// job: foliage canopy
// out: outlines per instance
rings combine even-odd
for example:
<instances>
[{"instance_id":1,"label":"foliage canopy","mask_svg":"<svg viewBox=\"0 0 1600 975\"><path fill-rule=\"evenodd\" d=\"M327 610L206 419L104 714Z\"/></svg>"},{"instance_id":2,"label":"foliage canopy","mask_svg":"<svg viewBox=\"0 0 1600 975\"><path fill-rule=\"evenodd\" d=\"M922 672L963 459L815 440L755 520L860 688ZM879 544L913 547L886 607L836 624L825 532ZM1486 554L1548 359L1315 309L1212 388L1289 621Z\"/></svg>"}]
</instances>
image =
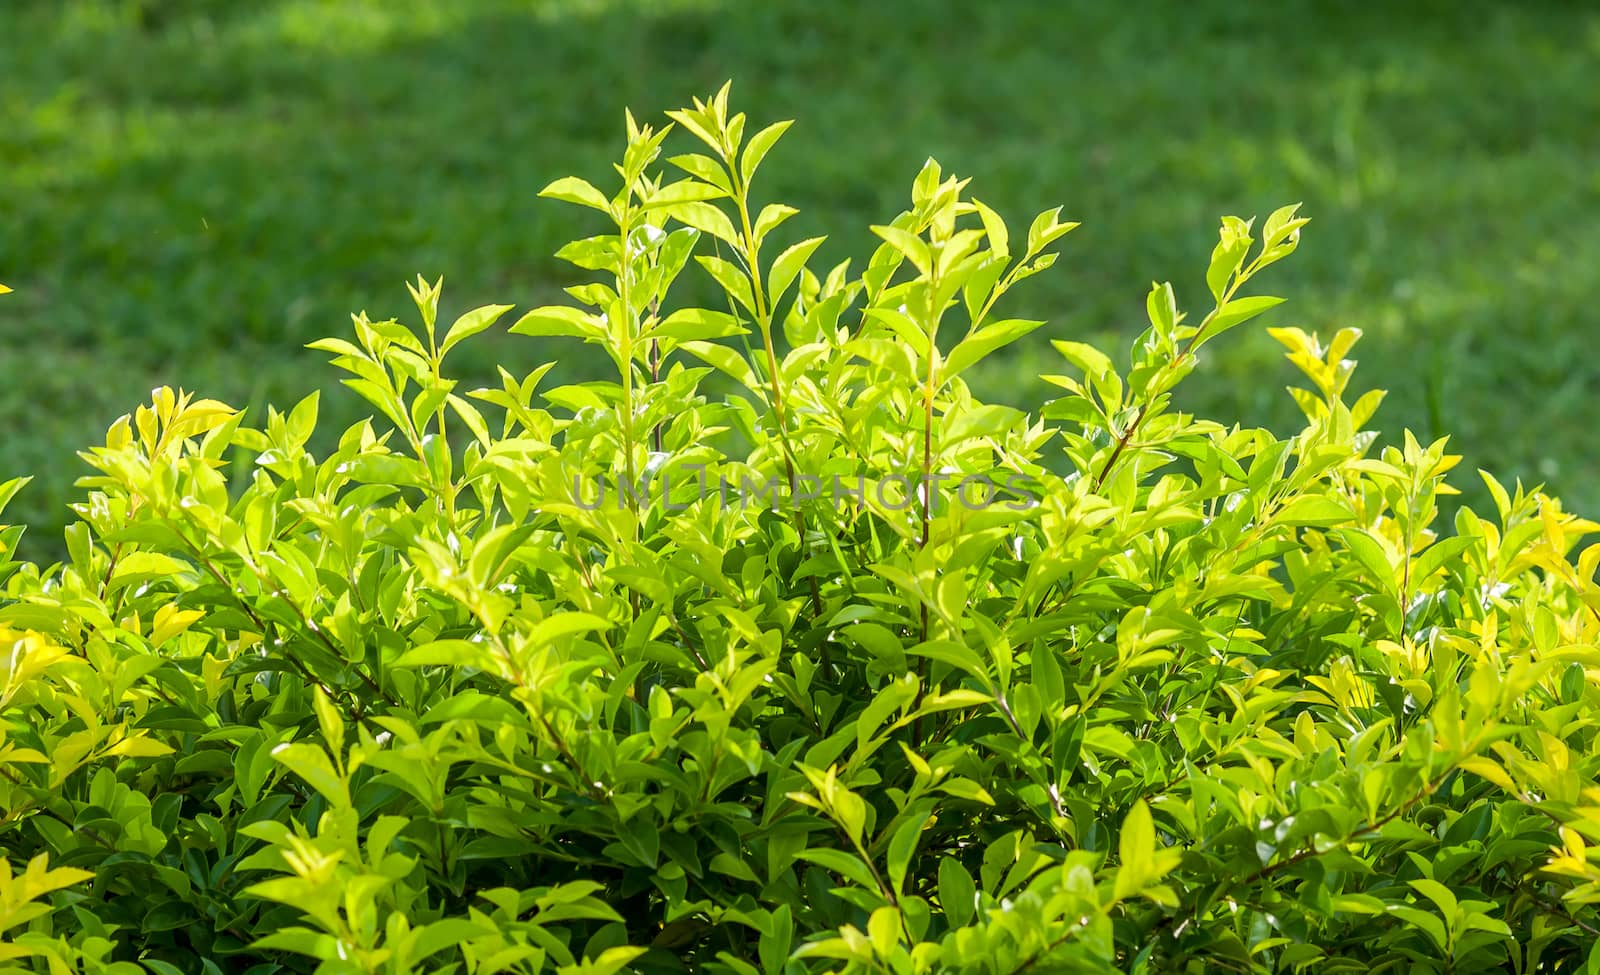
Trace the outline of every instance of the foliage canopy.
<instances>
[{"instance_id":1,"label":"foliage canopy","mask_svg":"<svg viewBox=\"0 0 1600 975\"><path fill-rule=\"evenodd\" d=\"M748 130L724 90L653 128L632 118L611 190L568 177L543 192L586 209L602 227L560 253L594 278L509 326L517 334L567 336L600 346L618 367L615 381L550 387L551 366L502 371L500 388L459 391L445 364L453 348L505 320L507 305L439 321L440 285L417 281L415 325L355 317L353 338L316 342L377 413L315 457L316 395L251 426L230 406L162 388L83 457L94 468L59 566L0 561L0 972L647 973L1266 971L1596 971L1600 868L1595 707L1600 698L1600 547L1578 545L1596 526L1543 494L1486 480L1495 511L1460 511L1448 538L1434 524L1454 456L1410 436L1380 449L1367 425L1382 395L1345 400L1355 329L1324 342L1293 327L1272 330L1309 383L1292 391L1306 426L1287 440L1178 412L1173 393L1208 343L1279 304L1248 286L1298 246L1305 219L1286 206L1260 224L1226 217L1206 270L1209 312L1191 320L1165 283L1148 293L1149 325L1122 367L1098 348L1061 339L1060 396L1032 414L976 401L961 373L1042 324L1000 314L1009 291L1054 264L1053 244L1075 226L1047 210L1018 233L931 160L862 267L809 268L819 240L785 236L794 209L753 197L752 180L789 123ZM692 264L719 285L726 307L676 306L670 288ZM22 531L0 530L0 559Z\"/></svg>"}]
</instances>

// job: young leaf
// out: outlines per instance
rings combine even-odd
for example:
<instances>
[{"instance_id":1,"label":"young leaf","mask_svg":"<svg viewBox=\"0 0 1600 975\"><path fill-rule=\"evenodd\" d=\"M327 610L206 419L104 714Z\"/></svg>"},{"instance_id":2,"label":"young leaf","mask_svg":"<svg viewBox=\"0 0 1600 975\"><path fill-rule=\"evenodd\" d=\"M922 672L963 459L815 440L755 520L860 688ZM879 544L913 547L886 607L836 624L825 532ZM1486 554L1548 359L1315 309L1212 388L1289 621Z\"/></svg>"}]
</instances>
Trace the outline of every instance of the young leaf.
<instances>
[{"instance_id":1,"label":"young leaf","mask_svg":"<svg viewBox=\"0 0 1600 975\"><path fill-rule=\"evenodd\" d=\"M813 237L802 241L784 250L773 262L768 279L768 287L769 301L775 305L783 296L825 237Z\"/></svg>"},{"instance_id":2,"label":"young leaf","mask_svg":"<svg viewBox=\"0 0 1600 975\"><path fill-rule=\"evenodd\" d=\"M472 310L459 317L448 330L440 348L441 356L460 342L489 328L513 306L509 305L487 305Z\"/></svg>"},{"instance_id":3,"label":"young leaf","mask_svg":"<svg viewBox=\"0 0 1600 975\"><path fill-rule=\"evenodd\" d=\"M539 195L596 209L608 214L612 212L611 203L600 191L581 178L568 176L555 180L540 191Z\"/></svg>"},{"instance_id":4,"label":"young leaf","mask_svg":"<svg viewBox=\"0 0 1600 975\"><path fill-rule=\"evenodd\" d=\"M770 124L751 137L745 147L740 164L741 181L745 186L749 185L758 167L775 144L793 123L793 120L785 120Z\"/></svg>"}]
</instances>

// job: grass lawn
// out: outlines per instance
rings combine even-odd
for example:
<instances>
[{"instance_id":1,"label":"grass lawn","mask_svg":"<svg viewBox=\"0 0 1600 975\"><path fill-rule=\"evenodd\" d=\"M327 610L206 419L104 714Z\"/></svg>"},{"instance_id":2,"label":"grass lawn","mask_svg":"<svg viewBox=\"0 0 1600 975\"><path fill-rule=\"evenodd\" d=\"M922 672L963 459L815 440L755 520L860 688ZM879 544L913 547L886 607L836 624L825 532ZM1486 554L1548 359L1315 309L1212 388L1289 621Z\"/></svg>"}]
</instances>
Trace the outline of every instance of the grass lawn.
<instances>
[{"instance_id":1,"label":"grass lawn","mask_svg":"<svg viewBox=\"0 0 1600 975\"><path fill-rule=\"evenodd\" d=\"M1172 279L1186 308L1202 313L1203 269L1221 213L1260 214L1295 200L1314 218L1298 254L1266 275L1263 287L1292 299L1270 323L1364 328L1356 386L1391 389L1377 422L1429 438L1450 433L1466 461L1457 485L1473 489L1472 466L1551 485L1579 509L1600 513L1600 428L1591 416L1600 365L1600 9L1582 3L1351 5L1325 1L1176 5L1158 16L1110 3L929 0L624 3L586 0L6 0L0 7L0 280L17 290L0 301L0 478L38 474L7 514L36 525L32 553L53 551L81 463L72 455L163 382L243 405L291 401L336 377L303 342L346 331L349 311L407 317L406 278L444 273L450 312L488 301L547 303L571 277L550 255L566 239L599 230L578 210L534 197L548 180L574 172L602 181L620 144L623 106L650 117L734 78L734 100L756 120L800 120L763 169L768 193L802 208L791 228L834 236L824 258L870 247L866 226L898 213L924 156L973 179L975 193L1017 221L1057 202L1084 227L1066 239L1058 268L1020 288L1010 312L1050 320L1035 342L977 377L982 392L1024 405L1037 401L1036 372L1058 370L1049 337L1124 343L1141 326L1144 294L1153 278ZM1294 374L1259 327L1230 334L1180 393L1180 406L1221 419L1287 428L1297 414L1282 388ZM517 372L572 349L503 336L478 342L477 370L499 358ZM348 420L363 404L343 389L325 398L325 415Z\"/></svg>"}]
</instances>

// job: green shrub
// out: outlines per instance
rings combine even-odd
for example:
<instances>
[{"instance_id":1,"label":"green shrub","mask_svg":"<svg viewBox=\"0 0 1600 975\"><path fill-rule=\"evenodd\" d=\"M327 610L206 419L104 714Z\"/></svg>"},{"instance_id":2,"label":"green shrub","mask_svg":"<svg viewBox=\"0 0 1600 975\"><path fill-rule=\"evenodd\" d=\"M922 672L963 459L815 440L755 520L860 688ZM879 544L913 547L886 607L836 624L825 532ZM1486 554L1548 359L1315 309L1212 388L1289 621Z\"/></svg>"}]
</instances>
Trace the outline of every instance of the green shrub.
<instances>
[{"instance_id":1,"label":"green shrub","mask_svg":"<svg viewBox=\"0 0 1600 975\"><path fill-rule=\"evenodd\" d=\"M1192 324L1160 284L1126 370L1089 345L1061 340L1063 396L1033 415L975 401L960 374L1040 324L995 312L1015 284L1053 264L1052 243L1073 228L1050 210L1018 234L930 160L864 267L807 268L819 241L783 238L789 207L753 204L749 183L786 123L749 133L724 91L673 116L677 137L704 144L656 166L668 130L629 124L617 191L563 178L544 193L597 211L606 228L561 252L598 279L568 289L576 303L528 311L511 332L583 338L611 355L617 381L539 388L552 368L502 369L502 388L458 392L444 364L452 348L506 316L499 305L438 322L439 285L414 287L420 327L356 317L354 339L317 342L383 418L348 429L328 456L312 456L316 396L253 427L227 406L162 389L83 457L94 467L60 566L0 563L0 838L0 970L20 972L701 972L740 975L813 972L1590 971L1600 966L1600 788L1596 788L1600 547L1575 548L1596 527L1540 493L1488 483L1497 511L1459 514L1448 538L1433 526L1453 456L1411 438L1379 451L1366 427L1380 394L1344 401L1354 329L1323 343L1293 328L1274 330L1311 385L1294 391L1307 425L1288 440L1177 413L1173 393L1208 342L1279 304L1245 292L1257 273L1295 250L1305 220L1285 207L1260 226L1228 217L1206 271L1211 311ZM693 258L728 297L725 309L678 307L668 295Z\"/></svg>"}]
</instances>

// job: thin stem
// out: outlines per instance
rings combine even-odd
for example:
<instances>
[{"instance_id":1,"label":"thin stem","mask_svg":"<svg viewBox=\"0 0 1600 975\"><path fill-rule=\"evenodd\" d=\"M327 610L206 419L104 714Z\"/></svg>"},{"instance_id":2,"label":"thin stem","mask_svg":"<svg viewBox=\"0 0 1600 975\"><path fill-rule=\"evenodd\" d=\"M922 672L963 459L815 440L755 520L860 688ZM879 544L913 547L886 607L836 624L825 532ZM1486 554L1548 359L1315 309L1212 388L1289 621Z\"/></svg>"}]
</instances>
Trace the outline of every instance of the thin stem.
<instances>
[{"instance_id":1,"label":"thin stem","mask_svg":"<svg viewBox=\"0 0 1600 975\"><path fill-rule=\"evenodd\" d=\"M634 542L638 542L639 514L637 505L638 483L634 453L635 431L633 375L634 367L634 344L637 326L630 295L632 261L631 234L634 214L632 205L634 189L630 184L625 190L621 214L618 219L621 261L617 275L618 295L620 310L624 318L620 360L622 399L620 404L625 474L628 486L628 504L634 515L631 530ZM630 589L629 596L632 615L636 620L642 610L638 592Z\"/></svg>"},{"instance_id":2,"label":"thin stem","mask_svg":"<svg viewBox=\"0 0 1600 975\"><path fill-rule=\"evenodd\" d=\"M1422 790L1405 801L1388 814L1355 830L1340 843L1330 849L1340 848L1347 844L1360 841L1401 816L1429 797L1457 770L1452 766L1442 774L1425 785ZM1305 860L1322 855L1328 851L1311 846L1303 849L1291 856L1267 865L1244 879L1243 884L1251 884Z\"/></svg>"},{"instance_id":3,"label":"thin stem","mask_svg":"<svg viewBox=\"0 0 1600 975\"><path fill-rule=\"evenodd\" d=\"M24 813L31 808L65 826L72 831L82 832L92 840L106 849L116 853L116 847L103 836L93 829L78 825L72 820L41 803L34 801L30 798L30 802L10 811L5 819L20 821L19 814ZM0 765L0 774L21 789L32 789L33 787L7 767Z\"/></svg>"},{"instance_id":4,"label":"thin stem","mask_svg":"<svg viewBox=\"0 0 1600 975\"><path fill-rule=\"evenodd\" d=\"M1257 269L1259 258L1237 273L1214 308L1201 323L1177 357L1169 361L1157 375L1155 386L1176 363L1188 357L1197 346L1216 317ZM1153 398L1146 400L1119 437L1112 453L1094 481L1094 488L1097 492L1103 485L1147 416Z\"/></svg>"},{"instance_id":5,"label":"thin stem","mask_svg":"<svg viewBox=\"0 0 1600 975\"><path fill-rule=\"evenodd\" d=\"M782 451L790 499L796 494L797 478L793 448L788 435L788 426L779 367L772 330L773 309L769 305L761 277L758 245L749 213L748 186L744 184L737 166L729 164L729 174L734 186L736 206L741 223L745 266L750 280L758 327L762 337L768 370L775 421ZM814 574L808 580L813 617L820 618L823 612L819 585ZM806 550L807 525L804 512L795 504L795 523L803 556ZM825 673L832 671L827 641L822 641L820 655L820 665Z\"/></svg>"},{"instance_id":6,"label":"thin stem","mask_svg":"<svg viewBox=\"0 0 1600 975\"><path fill-rule=\"evenodd\" d=\"M653 385L659 383L663 360L658 341L652 337L649 343L648 351L651 380ZM654 427L652 432L653 450L657 453L664 453L663 438L663 431L664 423L657 423ZM650 313L652 320L659 315L659 297L652 299Z\"/></svg>"},{"instance_id":7,"label":"thin stem","mask_svg":"<svg viewBox=\"0 0 1600 975\"><path fill-rule=\"evenodd\" d=\"M1025 960L1017 967L1011 971L1011 975L1021 975L1032 968L1050 953L1064 945L1078 934L1086 926L1081 923L1054 939Z\"/></svg>"},{"instance_id":8,"label":"thin stem","mask_svg":"<svg viewBox=\"0 0 1600 975\"><path fill-rule=\"evenodd\" d=\"M562 760L576 776L578 789L588 794L590 798L598 802L605 802L604 792L596 785L550 720L544 709L536 706L538 693L536 689L529 686L519 661L499 635L493 635L492 639L495 648L507 664L510 682L524 693L522 700L525 710L543 729Z\"/></svg>"},{"instance_id":9,"label":"thin stem","mask_svg":"<svg viewBox=\"0 0 1600 975\"><path fill-rule=\"evenodd\" d=\"M237 605L252 621L265 639L269 629L268 624L236 590L233 584L197 546L180 532L179 537L183 539L190 552L214 579L229 591L234 592ZM336 658L344 656L319 628L313 627L304 611L284 595L281 600L292 610L308 631L315 635ZM332 700L338 700L340 695L313 674L306 665L286 649L284 656L301 674L305 679L321 689ZM352 672L376 695L391 706L398 707L400 703L385 691L375 680L359 667L351 667ZM267 587L271 584L254 566L245 562L260 584ZM351 717L358 722L363 720L359 700L349 710Z\"/></svg>"},{"instance_id":10,"label":"thin stem","mask_svg":"<svg viewBox=\"0 0 1600 975\"><path fill-rule=\"evenodd\" d=\"M934 260L926 287L927 301L926 322L928 339L926 380L923 398L923 428L920 489L922 494L921 527L918 548L924 551L930 543L933 499L931 481L933 450L932 430L934 415L934 404L938 378L938 354L937 341L938 319L934 301L938 287L937 260ZM927 602L923 599L920 606L919 643L926 643L930 633L930 620ZM927 657L919 655L918 664L919 693L924 692L929 666ZM913 743L921 743L922 722L920 714L913 722L911 731Z\"/></svg>"}]
</instances>

